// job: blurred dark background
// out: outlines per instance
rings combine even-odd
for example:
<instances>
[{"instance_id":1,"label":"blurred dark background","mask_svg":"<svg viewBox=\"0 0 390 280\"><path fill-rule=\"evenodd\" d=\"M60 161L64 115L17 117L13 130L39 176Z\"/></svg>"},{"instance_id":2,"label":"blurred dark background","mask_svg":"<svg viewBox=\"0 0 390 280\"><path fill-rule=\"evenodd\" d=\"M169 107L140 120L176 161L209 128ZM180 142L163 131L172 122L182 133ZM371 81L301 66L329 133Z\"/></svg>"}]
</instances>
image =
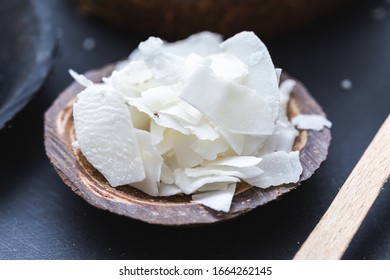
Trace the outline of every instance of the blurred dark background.
<instances>
[{"instance_id":1,"label":"blurred dark background","mask_svg":"<svg viewBox=\"0 0 390 280\"><path fill-rule=\"evenodd\" d=\"M152 225L122 217L94 208L70 190L57 175L46 156L43 144L43 115L56 97L72 80L66 71L70 68L82 72L125 58L147 36L108 24L79 12L74 1L45 1L46 7L52 16L52 26L58 39L57 56L54 66L42 88L22 111L0 131L0 259L291 259L328 207L354 166L390 111L390 1L379 0L369 1L359 1L342 10L299 28L269 36L265 40L275 64L302 81L322 106L333 124L331 145L328 158L312 178L305 182L296 190L271 203L233 220L219 224L196 227L168 227ZM390 259L390 191L387 183L344 256L345 259Z\"/></svg>"}]
</instances>

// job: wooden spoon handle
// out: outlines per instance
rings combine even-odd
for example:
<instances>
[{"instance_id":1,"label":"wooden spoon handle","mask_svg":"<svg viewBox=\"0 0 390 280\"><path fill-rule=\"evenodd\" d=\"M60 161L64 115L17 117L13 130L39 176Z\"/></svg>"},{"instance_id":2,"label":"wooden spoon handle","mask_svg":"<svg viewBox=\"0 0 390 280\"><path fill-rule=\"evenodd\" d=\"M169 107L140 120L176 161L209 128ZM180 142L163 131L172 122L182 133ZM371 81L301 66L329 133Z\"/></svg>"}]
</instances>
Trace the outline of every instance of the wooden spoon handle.
<instances>
[{"instance_id":1,"label":"wooden spoon handle","mask_svg":"<svg viewBox=\"0 0 390 280\"><path fill-rule=\"evenodd\" d=\"M389 115L349 176L325 214L294 257L294 259L340 259L343 255L372 205L379 194L383 185L390 175L390 115Z\"/></svg>"}]
</instances>

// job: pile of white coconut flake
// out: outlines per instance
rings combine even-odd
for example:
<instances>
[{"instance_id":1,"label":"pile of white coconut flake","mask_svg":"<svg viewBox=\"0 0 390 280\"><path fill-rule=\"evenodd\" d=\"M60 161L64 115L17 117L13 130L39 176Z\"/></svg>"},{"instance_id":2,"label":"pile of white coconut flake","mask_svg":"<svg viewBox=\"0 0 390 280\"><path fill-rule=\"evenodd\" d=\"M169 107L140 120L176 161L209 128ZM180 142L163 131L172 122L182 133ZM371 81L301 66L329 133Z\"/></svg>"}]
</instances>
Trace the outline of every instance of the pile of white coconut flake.
<instances>
[{"instance_id":1,"label":"pile of white coconut flake","mask_svg":"<svg viewBox=\"0 0 390 280\"><path fill-rule=\"evenodd\" d=\"M71 70L71 75L86 88L78 95L78 100L73 107L74 121L77 139L73 146L78 147L92 165L102 173L112 187L128 184L152 196L169 196L179 194L192 195L192 200L219 211L229 211L237 183L243 181L255 187L264 188L298 181L302 170L298 151L292 151L292 146L298 133L294 126L287 118L286 111L290 93L295 84L293 80L286 80L279 86L280 69L275 69L267 48L253 32L242 32L222 42L220 35L208 32L203 32L174 43L167 43L156 37L151 37L140 44L138 49L131 54L129 60L120 64L110 77L104 78L102 83L94 83Z\"/></svg>"}]
</instances>

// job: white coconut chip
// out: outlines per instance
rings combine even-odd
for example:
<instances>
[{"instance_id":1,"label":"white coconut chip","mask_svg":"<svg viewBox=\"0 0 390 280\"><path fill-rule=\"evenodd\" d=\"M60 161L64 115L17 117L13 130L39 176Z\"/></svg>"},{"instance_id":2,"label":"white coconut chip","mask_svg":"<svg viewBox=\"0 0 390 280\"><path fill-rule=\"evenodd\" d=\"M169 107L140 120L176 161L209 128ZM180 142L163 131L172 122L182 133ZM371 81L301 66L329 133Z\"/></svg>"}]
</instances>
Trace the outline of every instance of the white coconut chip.
<instances>
[{"instance_id":1,"label":"white coconut chip","mask_svg":"<svg viewBox=\"0 0 390 280\"><path fill-rule=\"evenodd\" d=\"M203 186L198 189L198 193L203 192L215 191L222 190L226 190L230 184L231 183L225 182L219 182L215 183L210 183Z\"/></svg>"},{"instance_id":2,"label":"white coconut chip","mask_svg":"<svg viewBox=\"0 0 390 280\"><path fill-rule=\"evenodd\" d=\"M125 101L130 105L136 107L139 111L144 113L150 117L152 119L159 125L166 128L170 128L180 132L184 134L188 135L190 134L190 130L186 128L180 123L178 119L170 115L165 114L156 112L153 112L145 103L142 99L143 98L129 98Z\"/></svg>"},{"instance_id":3,"label":"white coconut chip","mask_svg":"<svg viewBox=\"0 0 390 280\"><path fill-rule=\"evenodd\" d=\"M245 63L248 67L248 73L245 80L246 80L245 85L254 90L263 98L265 99L270 110L273 122L278 117L279 109L279 105L278 82L273 63L266 47L262 41L252 32L245 31L237 34L221 43L221 46L223 50L235 56Z\"/></svg>"},{"instance_id":4,"label":"white coconut chip","mask_svg":"<svg viewBox=\"0 0 390 280\"><path fill-rule=\"evenodd\" d=\"M146 88L150 87L157 86L156 81L152 80L153 76L151 70L149 70L143 61L132 61L125 64L123 61L121 64L121 68L116 68L110 76L102 79L104 83L109 84L125 97L135 98L141 96L141 92Z\"/></svg>"},{"instance_id":5,"label":"white coconut chip","mask_svg":"<svg viewBox=\"0 0 390 280\"><path fill-rule=\"evenodd\" d=\"M332 123L323 116L322 115L308 114L300 114L291 119L291 122L295 125L300 129L308 129L318 131L320 131L325 127L331 128L332 124Z\"/></svg>"},{"instance_id":6,"label":"white coconut chip","mask_svg":"<svg viewBox=\"0 0 390 280\"><path fill-rule=\"evenodd\" d=\"M256 177L265 172L256 166L237 168L239 167L223 166L201 166L194 168L185 168L185 174L190 177L201 177L213 175L224 176L231 176L243 179L251 178Z\"/></svg>"},{"instance_id":7,"label":"white coconut chip","mask_svg":"<svg viewBox=\"0 0 390 280\"><path fill-rule=\"evenodd\" d=\"M110 77L106 79L113 84L130 84L137 85L145 82L152 79L153 75L152 73L143 61L131 61L119 70L114 70Z\"/></svg>"},{"instance_id":8,"label":"white coconut chip","mask_svg":"<svg viewBox=\"0 0 390 280\"><path fill-rule=\"evenodd\" d=\"M196 108L212 121L231 132L244 134L263 135L268 135L272 134L274 127L274 121L271 119L272 115L269 108L261 96L251 89L236 83L228 82L217 77L212 70L204 67L197 70L188 80L180 94L180 98L187 102Z\"/></svg>"},{"instance_id":9,"label":"white coconut chip","mask_svg":"<svg viewBox=\"0 0 390 280\"><path fill-rule=\"evenodd\" d=\"M244 143L243 148L242 155L252 155L257 154L257 151L262 147L264 142L270 137L272 137L272 135L268 136L247 135L246 135L244 137Z\"/></svg>"},{"instance_id":10,"label":"white coconut chip","mask_svg":"<svg viewBox=\"0 0 390 280\"><path fill-rule=\"evenodd\" d=\"M150 128L150 117L146 114L139 110L135 107L130 105L128 105L128 109L130 113L132 121L133 127L137 129L145 130L149 130Z\"/></svg>"},{"instance_id":11,"label":"white coconut chip","mask_svg":"<svg viewBox=\"0 0 390 280\"><path fill-rule=\"evenodd\" d=\"M169 169L172 173L173 175L173 171L177 169L180 169L179 165L177 161L176 156L173 150L169 150L166 154L163 155L164 163ZM162 171L163 172L164 172L163 168Z\"/></svg>"},{"instance_id":12,"label":"white coconut chip","mask_svg":"<svg viewBox=\"0 0 390 280\"><path fill-rule=\"evenodd\" d=\"M187 77L187 68L185 67L184 58L164 51L163 45L163 41L159 38L153 37L149 37L149 39L144 42L140 43L139 48L143 56L145 63L149 68L153 74L153 76L157 81L167 85L174 84L178 82Z\"/></svg>"},{"instance_id":13,"label":"white coconut chip","mask_svg":"<svg viewBox=\"0 0 390 280\"><path fill-rule=\"evenodd\" d=\"M254 186L262 188L267 188L271 186L277 186L283 184L292 183L296 183L299 179L302 172L302 167L299 160L299 152L297 151L287 153L283 151L280 151L272 153L263 156L262 160L257 166L262 169L264 173L257 177L245 179L246 182Z\"/></svg>"},{"instance_id":14,"label":"white coconut chip","mask_svg":"<svg viewBox=\"0 0 390 280\"><path fill-rule=\"evenodd\" d=\"M296 138L299 134L293 125L289 122L284 122L278 121L277 125L275 126L275 130L274 134L268 137L261 148L258 152L258 156L262 156L273 152L280 151L290 152L291 151Z\"/></svg>"},{"instance_id":15,"label":"white coconut chip","mask_svg":"<svg viewBox=\"0 0 390 280\"><path fill-rule=\"evenodd\" d=\"M150 110L154 112L158 112L164 108L168 107L169 105L173 105L180 100L177 93L173 91L171 87L167 86L161 86L152 88L146 90L141 93L142 97L141 99L144 103L149 109Z\"/></svg>"},{"instance_id":16,"label":"white coconut chip","mask_svg":"<svg viewBox=\"0 0 390 280\"><path fill-rule=\"evenodd\" d=\"M199 56L203 57L217 53L221 52L220 44L222 41L222 35L206 31L194 34L183 40L178 41L173 43L164 43L164 49L169 52L179 56L185 57L191 54L195 54Z\"/></svg>"},{"instance_id":17,"label":"white coconut chip","mask_svg":"<svg viewBox=\"0 0 390 280\"><path fill-rule=\"evenodd\" d=\"M224 190L205 192L201 193L192 195L192 201L198 203L202 204L217 211L229 212L234 194L235 192L236 185L235 184L231 184L226 190Z\"/></svg>"},{"instance_id":18,"label":"white coconut chip","mask_svg":"<svg viewBox=\"0 0 390 280\"><path fill-rule=\"evenodd\" d=\"M106 91L106 87L91 86L82 91L78 96L78 101L74 104L73 109L74 122L78 143L83 154L93 166L101 172L108 181L110 185L114 187L141 181L145 179L145 172L139 147L135 135L135 131L132 127L131 117L127 107L120 99Z\"/></svg>"},{"instance_id":19,"label":"white coconut chip","mask_svg":"<svg viewBox=\"0 0 390 280\"><path fill-rule=\"evenodd\" d=\"M203 186L207 184L221 182L227 182L231 183L238 182L241 180L237 178L232 176L220 176L212 175L200 177L190 177L186 175L184 170L182 169L175 169L174 172L175 180L175 184L186 194L191 194L193 193Z\"/></svg>"},{"instance_id":20,"label":"white coconut chip","mask_svg":"<svg viewBox=\"0 0 390 280\"><path fill-rule=\"evenodd\" d=\"M202 163L204 159L191 148L191 145L198 139L192 135L188 136L175 131L171 131L172 150L173 150L177 161L180 168L184 168L193 167L198 165Z\"/></svg>"},{"instance_id":21,"label":"white coconut chip","mask_svg":"<svg viewBox=\"0 0 390 280\"><path fill-rule=\"evenodd\" d=\"M69 69L68 71L69 73L75 81L84 87L88 87L93 85L94 83L85 76L74 71L75 70Z\"/></svg>"},{"instance_id":22,"label":"white coconut chip","mask_svg":"<svg viewBox=\"0 0 390 280\"><path fill-rule=\"evenodd\" d=\"M218 77L229 81L242 82L248 73L248 68L244 63L234 56L228 53L220 53L210 57L211 62L210 67Z\"/></svg>"},{"instance_id":23,"label":"white coconut chip","mask_svg":"<svg viewBox=\"0 0 390 280\"><path fill-rule=\"evenodd\" d=\"M189 72L191 73L196 69L200 67L206 67L210 66L211 62L210 59L206 59L203 57L199 55L192 53L190 53L185 59L185 64L188 70L189 68L190 70Z\"/></svg>"},{"instance_id":24,"label":"white coconut chip","mask_svg":"<svg viewBox=\"0 0 390 280\"><path fill-rule=\"evenodd\" d=\"M157 136L155 136L157 141L155 142L156 148L162 156L169 152L172 152L172 148L173 142L171 139L171 132L169 129L165 129L165 127L162 134L160 134L159 134L151 129L151 133ZM152 120L151 124L151 128L153 127L154 123ZM160 135L161 135L162 139L158 142ZM162 127L157 125L156 125L158 127Z\"/></svg>"},{"instance_id":25,"label":"white coconut chip","mask_svg":"<svg viewBox=\"0 0 390 280\"><path fill-rule=\"evenodd\" d=\"M164 140L164 134L166 130L166 128L158 125L156 123L154 120L151 120L149 126L149 130L152 135L153 143L156 146ZM161 154L163 154L162 152Z\"/></svg>"},{"instance_id":26,"label":"white coconut chip","mask_svg":"<svg viewBox=\"0 0 390 280\"><path fill-rule=\"evenodd\" d=\"M161 181L166 184L174 184L175 179L174 175L172 171L165 162L163 162L161 168Z\"/></svg>"},{"instance_id":27,"label":"white coconut chip","mask_svg":"<svg viewBox=\"0 0 390 280\"><path fill-rule=\"evenodd\" d=\"M279 84L280 83L280 79L282 71L283 70L279 68L275 68L275 71L277 79L277 83Z\"/></svg>"},{"instance_id":28,"label":"white coconut chip","mask_svg":"<svg viewBox=\"0 0 390 280\"><path fill-rule=\"evenodd\" d=\"M281 83L279 90L280 98L280 105L281 111L279 116L279 120L280 118L285 119L287 118L286 113L288 102L290 98L290 94L295 86L296 84L296 82L294 80L288 79Z\"/></svg>"},{"instance_id":29,"label":"white coconut chip","mask_svg":"<svg viewBox=\"0 0 390 280\"><path fill-rule=\"evenodd\" d=\"M241 134L233 133L227 130L220 126L217 126L215 130L219 133L219 134L229 146L236 154L241 155L243 154L244 144L245 139L244 138L245 136Z\"/></svg>"},{"instance_id":30,"label":"white coconut chip","mask_svg":"<svg viewBox=\"0 0 390 280\"><path fill-rule=\"evenodd\" d=\"M179 122L183 125L183 127L189 130L190 134L194 134L195 136L201 140L206 140L213 141L218 138L219 138L219 135L213 127L203 118L199 123L195 125L187 123L183 121Z\"/></svg>"},{"instance_id":31,"label":"white coconut chip","mask_svg":"<svg viewBox=\"0 0 390 280\"><path fill-rule=\"evenodd\" d=\"M152 137L151 133L146 131L140 130L135 130L137 140L140 150L144 168L146 176L142 182L137 182L132 184L132 186L152 196L157 196L159 193L159 186L160 182L163 159L157 151L152 141Z\"/></svg>"},{"instance_id":32,"label":"white coconut chip","mask_svg":"<svg viewBox=\"0 0 390 280\"><path fill-rule=\"evenodd\" d=\"M213 161L209 161L202 164L205 166L220 166L222 165L227 166L238 167L240 168L254 166L258 164L262 161L262 158L260 158L253 156L234 156L230 157L220 158Z\"/></svg>"},{"instance_id":33,"label":"white coconut chip","mask_svg":"<svg viewBox=\"0 0 390 280\"><path fill-rule=\"evenodd\" d=\"M167 184L161 181L159 189L159 193L158 196L169 196L176 195L182 193L181 189L174 184Z\"/></svg>"},{"instance_id":34,"label":"white coconut chip","mask_svg":"<svg viewBox=\"0 0 390 280\"><path fill-rule=\"evenodd\" d=\"M214 160L217 158L218 154L225 152L229 148L227 144L220 138L217 139L212 141L208 140L202 140L200 139L195 141L191 146L191 147L194 151L205 159L208 160Z\"/></svg>"},{"instance_id":35,"label":"white coconut chip","mask_svg":"<svg viewBox=\"0 0 390 280\"><path fill-rule=\"evenodd\" d=\"M164 108L162 108L157 112L160 114L164 114L172 116L179 120L179 122L180 122L192 125L197 125L200 121L202 117L202 115L199 111L199 114L195 116L192 113L191 115L188 109L187 110L188 105L181 100L180 100Z\"/></svg>"},{"instance_id":36,"label":"white coconut chip","mask_svg":"<svg viewBox=\"0 0 390 280\"><path fill-rule=\"evenodd\" d=\"M255 153L263 144L263 143L269 136L248 135L244 134L233 133L224 129L219 125L215 130L220 134L221 138L223 138L227 145L238 155L251 155Z\"/></svg>"}]
</instances>

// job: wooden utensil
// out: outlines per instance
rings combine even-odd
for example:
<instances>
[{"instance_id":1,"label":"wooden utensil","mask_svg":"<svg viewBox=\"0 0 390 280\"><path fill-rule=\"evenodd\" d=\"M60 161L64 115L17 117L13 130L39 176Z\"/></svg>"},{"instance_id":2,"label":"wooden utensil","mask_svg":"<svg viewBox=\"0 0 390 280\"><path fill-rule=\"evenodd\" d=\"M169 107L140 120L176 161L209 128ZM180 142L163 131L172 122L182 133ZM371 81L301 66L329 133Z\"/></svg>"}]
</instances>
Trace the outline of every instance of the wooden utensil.
<instances>
[{"instance_id":1,"label":"wooden utensil","mask_svg":"<svg viewBox=\"0 0 390 280\"><path fill-rule=\"evenodd\" d=\"M296 254L294 259L340 259L349 245L351 241L380 192L383 185L390 175L390 115L389 115L366 150L328 209L320 221Z\"/></svg>"}]
</instances>

